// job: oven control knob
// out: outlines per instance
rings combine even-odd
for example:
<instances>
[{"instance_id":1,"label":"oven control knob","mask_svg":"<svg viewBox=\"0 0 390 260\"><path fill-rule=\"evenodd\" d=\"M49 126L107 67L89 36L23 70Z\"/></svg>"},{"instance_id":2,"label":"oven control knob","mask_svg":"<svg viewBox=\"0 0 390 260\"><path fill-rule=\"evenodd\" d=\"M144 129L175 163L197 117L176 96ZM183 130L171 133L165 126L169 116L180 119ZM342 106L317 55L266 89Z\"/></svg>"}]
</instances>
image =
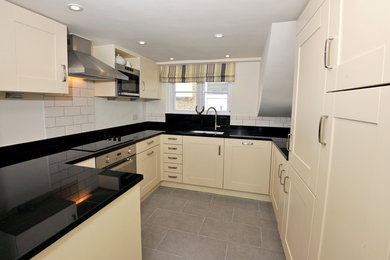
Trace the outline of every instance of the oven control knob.
<instances>
[{"instance_id":1,"label":"oven control knob","mask_svg":"<svg viewBox=\"0 0 390 260\"><path fill-rule=\"evenodd\" d=\"M128 149L128 154L131 154L132 150L130 149Z\"/></svg>"},{"instance_id":2,"label":"oven control knob","mask_svg":"<svg viewBox=\"0 0 390 260\"><path fill-rule=\"evenodd\" d=\"M106 163L109 163L110 161L110 157L108 155L105 160Z\"/></svg>"}]
</instances>

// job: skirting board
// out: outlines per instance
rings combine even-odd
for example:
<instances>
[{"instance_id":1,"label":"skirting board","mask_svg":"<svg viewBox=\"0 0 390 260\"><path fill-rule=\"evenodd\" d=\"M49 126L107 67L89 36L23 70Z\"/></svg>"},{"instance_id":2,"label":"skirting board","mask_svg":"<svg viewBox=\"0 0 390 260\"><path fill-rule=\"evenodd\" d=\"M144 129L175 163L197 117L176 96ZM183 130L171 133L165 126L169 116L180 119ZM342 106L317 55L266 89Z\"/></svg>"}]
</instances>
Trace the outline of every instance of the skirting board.
<instances>
[{"instance_id":1,"label":"skirting board","mask_svg":"<svg viewBox=\"0 0 390 260\"><path fill-rule=\"evenodd\" d=\"M170 182L166 181L162 181L159 186L161 186L184 189L196 191L212 193L216 194L223 195L238 197L263 201L270 202L271 200L269 195L259 194L250 193L237 191L215 188L200 186L193 185L187 184Z\"/></svg>"}]
</instances>

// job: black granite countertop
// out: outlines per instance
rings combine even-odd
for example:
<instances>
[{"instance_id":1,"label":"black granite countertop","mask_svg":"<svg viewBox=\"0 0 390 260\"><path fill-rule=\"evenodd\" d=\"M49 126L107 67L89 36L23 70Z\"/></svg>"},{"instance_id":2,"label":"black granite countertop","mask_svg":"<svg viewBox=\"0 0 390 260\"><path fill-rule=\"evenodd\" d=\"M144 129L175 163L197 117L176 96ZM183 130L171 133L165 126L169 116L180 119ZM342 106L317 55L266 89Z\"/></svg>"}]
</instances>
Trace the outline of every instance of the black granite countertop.
<instances>
[{"instance_id":1,"label":"black granite countertop","mask_svg":"<svg viewBox=\"0 0 390 260\"><path fill-rule=\"evenodd\" d=\"M47 247L138 183L144 178L141 174L129 173L123 178L124 173L72 165L78 162L164 133L171 134L225 138L268 140L273 141L284 154L289 155L285 148L286 130L275 128L241 127L231 127L217 130L225 133L221 135L209 134L195 134L188 129L184 130L177 130L167 127L162 123L151 123L147 122L134 125L96 131L91 137L91 132L68 137L63 137L7 147L0 148L0 155L4 159L0 165L0 259L29 259ZM119 190L111 190L102 188L99 182L99 175L117 176L122 181ZM21 162L17 162L13 155L20 150ZM101 134L105 133L102 139Z\"/></svg>"}]
</instances>

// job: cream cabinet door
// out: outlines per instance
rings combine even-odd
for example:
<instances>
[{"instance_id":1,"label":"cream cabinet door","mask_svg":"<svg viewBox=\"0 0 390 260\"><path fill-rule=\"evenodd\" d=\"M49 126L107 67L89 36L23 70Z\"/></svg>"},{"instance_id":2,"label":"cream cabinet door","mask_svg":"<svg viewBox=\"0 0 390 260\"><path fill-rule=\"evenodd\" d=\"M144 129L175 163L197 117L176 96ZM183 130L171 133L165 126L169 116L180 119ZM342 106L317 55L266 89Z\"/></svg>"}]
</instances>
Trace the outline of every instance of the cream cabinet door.
<instances>
[{"instance_id":1,"label":"cream cabinet door","mask_svg":"<svg viewBox=\"0 0 390 260\"><path fill-rule=\"evenodd\" d=\"M284 216L285 221L284 226L284 232L282 232L282 242L287 260L308 260L309 249L312 227L315 197L297 174L296 171L290 168L288 173L288 177L284 178L285 184L285 188L288 193L285 203Z\"/></svg>"},{"instance_id":2,"label":"cream cabinet door","mask_svg":"<svg viewBox=\"0 0 390 260\"><path fill-rule=\"evenodd\" d=\"M137 163L137 173L142 174L144 178L141 182L141 198L145 195L150 191L157 185L159 184L160 180L160 144L136 155Z\"/></svg>"},{"instance_id":3,"label":"cream cabinet door","mask_svg":"<svg viewBox=\"0 0 390 260\"><path fill-rule=\"evenodd\" d=\"M328 55L325 60L329 67L328 70L327 91L348 89L374 85L390 83L390 54L389 50L390 46L390 1L386 0L331 0L331 8L330 29L329 38L327 44Z\"/></svg>"},{"instance_id":4,"label":"cream cabinet door","mask_svg":"<svg viewBox=\"0 0 390 260\"><path fill-rule=\"evenodd\" d=\"M224 138L195 137L183 136L183 183L190 184L221 188L223 187L223 164L224 142Z\"/></svg>"},{"instance_id":5,"label":"cream cabinet door","mask_svg":"<svg viewBox=\"0 0 390 260\"><path fill-rule=\"evenodd\" d=\"M68 93L67 70L67 30L66 26L47 18L27 10L5 1L0 1L0 30L2 37L0 44L0 91L30 92L43 93Z\"/></svg>"},{"instance_id":6,"label":"cream cabinet door","mask_svg":"<svg viewBox=\"0 0 390 260\"><path fill-rule=\"evenodd\" d=\"M389 187L390 179L389 169L390 125L390 87L373 88L357 90L328 94L333 96L334 102L333 108L332 133L330 164L330 170L327 183L326 202L320 259L342 260L347 259L361 260L372 259L388 259L390 236L390 209L389 205L390 191Z\"/></svg>"},{"instance_id":7,"label":"cream cabinet door","mask_svg":"<svg viewBox=\"0 0 390 260\"><path fill-rule=\"evenodd\" d=\"M298 173L303 180L314 193L316 192L316 184L318 173L320 154L322 147L318 140L319 125L319 121L323 113L323 109L325 97L325 78L326 70L323 66L323 58L320 54L323 50L323 43L327 36L328 26L329 3L327 0L306 25L297 37L296 58L296 65L292 121L289 160L290 164Z\"/></svg>"},{"instance_id":8,"label":"cream cabinet door","mask_svg":"<svg viewBox=\"0 0 390 260\"><path fill-rule=\"evenodd\" d=\"M161 94L161 90L159 78L159 68L157 64L153 61L146 58L141 57L140 62L140 96L141 98L150 99L160 99Z\"/></svg>"},{"instance_id":9,"label":"cream cabinet door","mask_svg":"<svg viewBox=\"0 0 390 260\"><path fill-rule=\"evenodd\" d=\"M270 176L271 146L271 142L269 141L248 140L240 139L225 139L225 149L224 172L224 188L233 190L250 192L264 194L269 194Z\"/></svg>"},{"instance_id":10,"label":"cream cabinet door","mask_svg":"<svg viewBox=\"0 0 390 260\"><path fill-rule=\"evenodd\" d=\"M283 215L285 196L286 198L283 183L288 175L288 163L275 145L273 145L273 152L271 168L271 199L273 206L278 225L278 229L280 234L282 234L283 228Z\"/></svg>"}]
</instances>

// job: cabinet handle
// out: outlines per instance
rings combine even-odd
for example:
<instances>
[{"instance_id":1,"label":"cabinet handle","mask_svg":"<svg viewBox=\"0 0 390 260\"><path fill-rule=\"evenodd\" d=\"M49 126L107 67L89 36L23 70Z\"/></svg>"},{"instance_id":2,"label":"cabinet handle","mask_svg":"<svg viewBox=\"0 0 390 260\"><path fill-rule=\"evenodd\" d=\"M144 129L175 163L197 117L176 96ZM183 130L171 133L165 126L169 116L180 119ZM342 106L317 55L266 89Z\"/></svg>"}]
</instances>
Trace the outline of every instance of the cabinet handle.
<instances>
[{"instance_id":1,"label":"cabinet handle","mask_svg":"<svg viewBox=\"0 0 390 260\"><path fill-rule=\"evenodd\" d=\"M219 145L218 150L218 154L220 157L221 153L221 145Z\"/></svg>"},{"instance_id":2,"label":"cabinet handle","mask_svg":"<svg viewBox=\"0 0 390 260\"><path fill-rule=\"evenodd\" d=\"M287 194L288 194L288 191L286 191L285 186L287 185L285 185L287 180L289 179L289 176L286 176L284 179L283 187L283 191Z\"/></svg>"},{"instance_id":3,"label":"cabinet handle","mask_svg":"<svg viewBox=\"0 0 390 260\"><path fill-rule=\"evenodd\" d=\"M151 144L154 143L154 140L152 140L146 143L149 145Z\"/></svg>"},{"instance_id":4,"label":"cabinet handle","mask_svg":"<svg viewBox=\"0 0 390 260\"><path fill-rule=\"evenodd\" d=\"M283 181L282 183L282 178L284 172L285 172L284 168L281 172L280 177L279 175L280 181L279 179L280 185L284 185Z\"/></svg>"},{"instance_id":5,"label":"cabinet handle","mask_svg":"<svg viewBox=\"0 0 390 260\"><path fill-rule=\"evenodd\" d=\"M167 176L170 178L175 178L173 179L179 178L177 176L169 175Z\"/></svg>"},{"instance_id":6,"label":"cabinet handle","mask_svg":"<svg viewBox=\"0 0 390 260\"><path fill-rule=\"evenodd\" d=\"M290 152L291 151L290 148L290 143L292 134L288 134L286 142L286 149Z\"/></svg>"},{"instance_id":7,"label":"cabinet handle","mask_svg":"<svg viewBox=\"0 0 390 260\"><path fill-rule=\"evenodd\" d=\"M177 150L177 147L168 147L168 150Z\"/></svg>"},{"instance_id":8,"label":"cabinet handle","mask_svg":"<svg viewBox=\"0 0 390 260\"><path fill-rule=\"evenodd\" d=\"M318 138L318 142L323 145L326 145L326 142L324 140L324 129L325 121L328 117L328 115L324 115L320 117L319 123Z\"/></svg>"},{"instance_id":9,"label":"cabinet handle","mask_svg":"<svg viewBox=\"0 0 390 260\"><path fill-rule=\"evenodd\" d=\"M62 82L66 82L67 80L67 76L66 65L61 65L63 72L63 77Z\"/></svg>"},{"instance_id":10,"label":"cabinet handle","mask_svg":"<svg viewBox=\"0 0 390 260\"><path fill-rule=\"evenodd\" d=\"M145 91L145 81L142 81L142 91Z\"/></svg>"},{"instance_id":11,"label":"cabinet handle","mask_svg":"<svg viewBox=\"0 0 390 260\"><path fill-rule=\"evenodd\" d=\"M168 140L177 140L177 138L168 138Z\"/></svg>"},{"instance_id":12,"label":"cabinet handle","mask_svg":"<svg viewBox=\"0 0 390 260\"><path fill-rule=\"evenodd\" d=\"M280 168L284 165L282 164L283 163L279 164L278 169L278 176L280 179Z\"/></svg>"},{"instance_id":13,"label":"cabinet handle","mask_svg":"<svg viewBox=\"0 0 390 260\"><path fill-rule=\"evenodd\" d=\"M177 167L169 166L168 165L168 169L177 169Z\"/></svg>"},{"instance_id":14,"label":"cabinet handle","mask_svg":"<svg viewBox=\"0 0 390 260\"><path fill-rule=\"evenodd\" d=\"M242 142L243 145L253 145L253 142Z\"/></svg>"},{"instance_id":15,"label":"cabinet handle","mask_svg":"<svg viewBox=\"0 0 390 260\"><path fill-rule=\"evenodd\" d=\"M152 155L154 152L155 151L152 151L146 154L149 156Z\"/></svg>"},{"instance_id":16,"label":"cabinet handle","mask_svg":"<svg viewBox=\"0 0 390 260\"><path fill-rule=\"evenodd\" d=\"M168 159L175 160L177 160L177 157L168 157Z\"/></svg>"},{"instance_id":17,"label":"cabinet handle","mask_svg":"<svg viewBox=\"0 0 390 260\"><path fill-rule=\"evenodd\" d=\"M324 55L324 65L326 69L333 69L333 67L329 65L329 60L330 52L329 50L330 42L334 40L334 38L327 38L325 42Z\"/></svg>"}]
</instances>

